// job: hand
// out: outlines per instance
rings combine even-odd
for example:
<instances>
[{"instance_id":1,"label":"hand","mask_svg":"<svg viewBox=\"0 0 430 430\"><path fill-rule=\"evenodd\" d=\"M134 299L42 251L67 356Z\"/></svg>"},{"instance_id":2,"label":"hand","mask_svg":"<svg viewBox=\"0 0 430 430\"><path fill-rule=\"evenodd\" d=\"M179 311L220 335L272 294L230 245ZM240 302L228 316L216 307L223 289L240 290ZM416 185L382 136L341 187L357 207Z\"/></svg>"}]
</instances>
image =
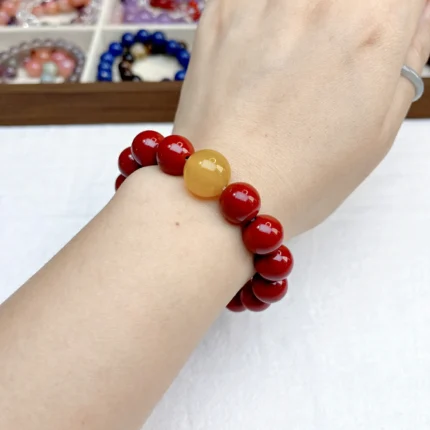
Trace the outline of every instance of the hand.
<instances>
[{"instance_id":1,"label":"hand","mask_svg":"<svg viewBox=\"0 0 430 430\"><path fill-rule=\"evenodd\" d=\"M221 152L231 161L234 179L251 183L261 192L264 212L277 216L285 223L288 237L299 234L324 220L365 178L378 164L389 150L414 97L414 89L410 82L400 76L401 67L405 63L420 73L430 53L430 0L369 0L349 2L334 0L212 0L207 6L197 33L191 63L184 86L175 123L175 132L187 136L197 148L212 148Z\"/></svg>"}]
</instances>

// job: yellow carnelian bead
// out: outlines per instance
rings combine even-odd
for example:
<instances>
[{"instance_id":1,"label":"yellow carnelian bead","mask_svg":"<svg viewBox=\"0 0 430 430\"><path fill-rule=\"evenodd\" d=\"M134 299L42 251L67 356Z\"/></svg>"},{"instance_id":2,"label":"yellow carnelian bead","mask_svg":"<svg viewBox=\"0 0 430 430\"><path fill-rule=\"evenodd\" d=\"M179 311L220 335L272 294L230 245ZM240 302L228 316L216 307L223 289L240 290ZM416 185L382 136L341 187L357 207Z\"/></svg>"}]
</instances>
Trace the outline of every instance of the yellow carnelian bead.
<instances>
[{"instance_id":1,"label":"yellow carnelian bead","mask_svg":"<svg viewBox=\"0 0 430 430\"><path fill-rule=\"evenodd\" d=\"M220 196L225 187L228 185L231 175L231 168L226 158L218 152L213 150L205 149L196 152L190 156L185 165L184 172L184 178L187 189L193 194L202 198L214 198Z\"/></svg>"}]
</instances>

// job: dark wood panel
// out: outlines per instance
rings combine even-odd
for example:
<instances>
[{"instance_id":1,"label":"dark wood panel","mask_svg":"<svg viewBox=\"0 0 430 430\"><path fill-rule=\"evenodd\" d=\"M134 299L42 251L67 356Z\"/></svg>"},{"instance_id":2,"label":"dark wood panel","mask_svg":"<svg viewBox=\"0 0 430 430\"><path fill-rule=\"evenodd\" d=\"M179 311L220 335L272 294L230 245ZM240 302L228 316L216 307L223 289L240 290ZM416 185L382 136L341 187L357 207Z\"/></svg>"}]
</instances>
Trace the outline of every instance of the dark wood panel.
<instances>
[{"instance_id":1,"label":"dark wood panel","mask_svg":"<svg viewBox=\"0 0 430 430\"><path fill-rule=\"evenodd\" d=\"M408 114L408 118L430 118L430 78L424 79L425 87L425 91L423 97L417 102L412 105L411 109Z\"/></svg>"},{"instance_id":2,"label":"dark wood panel","mask_svg":"<svg viewBox=\"0 0 430 430\"><path fill-rule=\"evenodd\" d=\"M0 85L0 125L31 125L54 124L86 124L109 123L146 122L169 122L173 120L179 98L181 83L177 82L147 83L102 83L47 85Z\"/></svg>"},{"instance_id":3,"label":"dark wood panel","mask_svg":"<svg viewBox=\"0 0 430 430\"><path fill-rule=\"evenodd\" d=\"M0 125L31 125L66 124L128 123L145 122L171 122L174 117L179 98L181 83L177 82L147 83L100 83L49 85L0 85ZM423 98L412 106L408 118L430 118L430 79L425 79L426 92Z\"/></svg>"}]
</instances>

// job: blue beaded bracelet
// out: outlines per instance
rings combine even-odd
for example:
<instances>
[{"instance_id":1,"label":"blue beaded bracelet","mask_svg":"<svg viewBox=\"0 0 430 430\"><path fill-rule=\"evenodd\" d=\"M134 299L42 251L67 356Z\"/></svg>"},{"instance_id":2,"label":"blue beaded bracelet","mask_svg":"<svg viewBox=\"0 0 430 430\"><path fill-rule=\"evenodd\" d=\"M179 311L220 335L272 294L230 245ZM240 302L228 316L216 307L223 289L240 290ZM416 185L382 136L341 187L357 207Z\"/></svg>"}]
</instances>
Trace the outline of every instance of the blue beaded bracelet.
<instances>
[{"instance_id":1,"label":"blue beaded bracelet","mask_svg":"<svg viewBox=\"0 0 430 430\"><path fill-rule=\"evenodd\" d=\"M190 54L185 44L175 40L168 40L163 32L159 31L152 33L142 29L135 34L129 33L124 33L121 38L121 42L112 42L107 51L101 54L98 66L97 77L97 81L104 82L111 82L113 79L112 69L117 58L122 57L118 65L119 72L122 81L141 81L142 79L133 73L131 69L133 62L149 55L165 55L176 58L182 69L175 74L174 80L179 81L183 81L190 61ZM162 79L165 81L170 79Z\"/></svg>"}]
</instances>

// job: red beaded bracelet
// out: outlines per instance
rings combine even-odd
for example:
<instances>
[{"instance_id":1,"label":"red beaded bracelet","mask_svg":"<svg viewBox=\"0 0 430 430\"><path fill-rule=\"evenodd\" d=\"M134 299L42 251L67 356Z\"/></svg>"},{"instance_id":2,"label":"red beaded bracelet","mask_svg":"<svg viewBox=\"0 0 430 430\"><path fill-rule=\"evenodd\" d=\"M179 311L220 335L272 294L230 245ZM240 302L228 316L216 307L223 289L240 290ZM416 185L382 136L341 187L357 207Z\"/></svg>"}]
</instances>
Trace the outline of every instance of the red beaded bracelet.
<instances>
[{"instance_id":1,"label":"red beaded bracelet","mask_svg":"<svg viewBox=\"0 0 430 430\"><path fill-rule=\"evenodd\" d=\"M187 189L194 195L201 198L219 198L221 212L227 221L242 228L242 236L245 246L254 256L255 275L247 282L227 305L228 309L234 312L241 312L247 309L256 312L265 310L273 303L280 301L287 293L288 285L287 278L293 267L293 258L289 249L283 245L283 227L277 219L268 215L259 215L261 200L258 192L254 187L246 183L240 182L229 184L231 174L230 165L223 155L216 151L206 149L195 152L194 148L190 141L182 136L172 135L165 138L155 131L145 131L138 134L134 139L131 146L123 150L119 157L118 164L121 174L116 178L115 191L119 188L128 176L140 168L158 164L162 171L170 175L179 176L183 175Z\"/></svg>"}]
</instances>

